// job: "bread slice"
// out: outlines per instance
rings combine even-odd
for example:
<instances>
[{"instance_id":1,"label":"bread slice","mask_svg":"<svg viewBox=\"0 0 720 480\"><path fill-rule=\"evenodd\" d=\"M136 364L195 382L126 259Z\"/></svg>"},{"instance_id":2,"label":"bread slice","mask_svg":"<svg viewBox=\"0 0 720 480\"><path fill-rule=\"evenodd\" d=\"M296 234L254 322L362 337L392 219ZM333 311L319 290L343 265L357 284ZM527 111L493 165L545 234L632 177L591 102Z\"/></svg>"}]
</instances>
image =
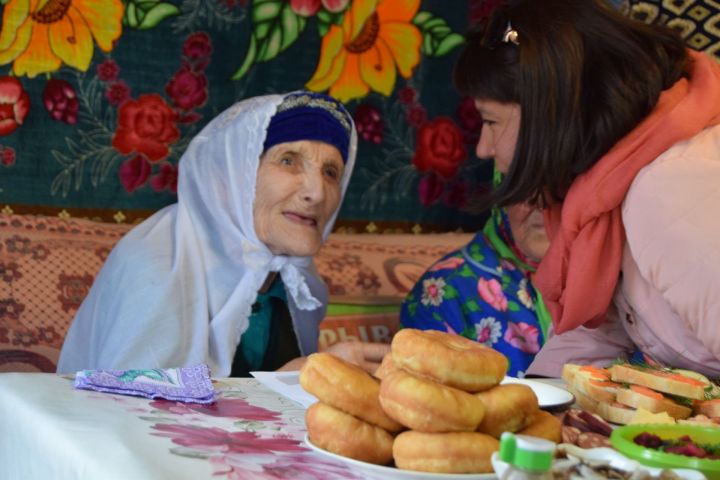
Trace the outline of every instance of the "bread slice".
<instances>
[{"instance_id":1,"label":"bread slice","mask_svg":"<svg viewBox=\"0 0 720 480\"><path fill-rule=\"evenodd\" d=\"M610 369L611 375L611 379L616 382L634 384L647 387L653 390L678 396L700 400L705 400L705 389L707 385L701 381L687 376L670 371L648 368L625 364L613 365Z\"/></svg>"},{"instance_id":2,"label":"bread slice","mask_svg":"<svg viewBox=\"0 0 720 480\"><path fill-rule=\"evenodd\" d=\"M570 387L568 389L575 397L577 405L581 408L590 412L597 414L605 420L609 422L624 425L630 423L637 410L618 403L608 403L595 400Z\"/></svg>"},{"instance_id":3,"label":"bread slice","mask_svg":"<svg viewBox=\"0 0 720 480\"><path fill-rule=\"evenodd\" d=\"M691 408L681 405L666 397L661 393L657 392L646 387L636 385L632 385L627 388L622 388L617 391L616 402L638 409L643 408L653 413L667 412L672 417L676 419L684 419L689 417L692 412Z\"/></svg>"},{"instance_id":4,"label":"bread slice","mask_svg":"<svg viewBox=\"0 0 720 480\"><path fill-rule=\"evenodd\" d=\"M599 380L592 378L584 378L580 376L578 378L577 376L574 384L578 391L594 400L602 402L611 403L616 401L617 392L623 388L620 384L607 380Z\"/></svg>"},{"instance_id":5,"label":"bread slice","mask_svg":"<svg viewBox=\"0 0 720 480\"><path fill-rule=\"evenodd\" d=\"M708 417L720 417L720 398L714 399L694 402L693 407L693 411L696 415L700 414L704 415Z\"/></svg>"},{"instance_id":6,"label":"bread slice","mask_svg":"<svg viewBox=\"0 0 720 480\"><path fill-rule=\"evenodd\" d=\"M672 369L673 373L681 374L681 375L695 379L700 381L706 385L706 389L709 386L716 386L705 376L697 372L691 370L683 369L676 369Z\"/></svg>"},{"instance_id":7,"label":"bread slice","mask_svg":"<svg viewBox=\"0 0 720 480\"><path fill-rule=\"evenodd\" d=\"M563 366L561 377L565 380L568 385L572 384L577 373L582 367L581 365L568 363Z\"/></svg>"},{"instance_id":8,"label":"bread slice","mask_svg":"<svg viewBox=\"0 0 720 480\"><path fill-rule=\"evenodd\" d=\"M564 364L561 376L568 384L572 384L578 375L587 378L594 378L600 380L610 380L610 373L608 369L587 365L569 364Z\"/></svg>"},{"instance_id":9,"label":"bread slice","mask_svg":"<svg viewBox=\"0 0 720 480\"><path fill-rule=\"evenodd\" d=\"M568 385L578 390L579 392L592 399L609 403L614 403L617 391L622 386L610 380L610 373L607 369L590 366L583 366L572 364L565 364L562 374Z\"/></svg>"}]
</instances>

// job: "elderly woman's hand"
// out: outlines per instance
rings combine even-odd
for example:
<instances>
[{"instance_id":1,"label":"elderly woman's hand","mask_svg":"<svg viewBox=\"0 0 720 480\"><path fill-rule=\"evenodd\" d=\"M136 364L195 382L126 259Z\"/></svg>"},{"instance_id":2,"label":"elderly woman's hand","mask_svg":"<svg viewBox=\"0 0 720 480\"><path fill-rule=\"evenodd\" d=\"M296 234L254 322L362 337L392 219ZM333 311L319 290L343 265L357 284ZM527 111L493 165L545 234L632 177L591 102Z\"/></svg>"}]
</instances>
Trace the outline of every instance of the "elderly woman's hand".
<instances>
[{"instance_id":1,"label":"elderly woman's hand","mask_svg":"<svg viewBox=\"0 0 720 480\"><path fill-rule=\"evenodd\" d=\"M383 357L390 352L390 344L383 343L363 342L355 342L348 341L332 344L326 351L360 367L370 374L374 374L382 361Z\"/></svg>"},{"instance_id":2,"label":"elderly woman's hand","mask_svg":"<svg viewBox=\"0 0 720 480\"><path fill-rule=\"evenodd\" d=\"M390 345L384 343L362 342L355 342L347 341L334 344L324 351L360 367L368 373L373 374L379 366L385 354L390 353ZM297 357L284 365L277 371L290 371L299 370L304 364L307 357Z\"/></svg>"}]
</instances>

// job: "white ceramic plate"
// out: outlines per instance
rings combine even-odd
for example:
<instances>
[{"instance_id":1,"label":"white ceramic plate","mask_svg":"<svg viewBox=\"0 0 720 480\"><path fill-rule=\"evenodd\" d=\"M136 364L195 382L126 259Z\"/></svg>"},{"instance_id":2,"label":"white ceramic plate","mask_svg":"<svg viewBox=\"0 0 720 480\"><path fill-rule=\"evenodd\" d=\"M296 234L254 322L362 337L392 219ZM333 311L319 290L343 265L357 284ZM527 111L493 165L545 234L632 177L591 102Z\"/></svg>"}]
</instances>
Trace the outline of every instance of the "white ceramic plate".
<instances>
[{"instance_id":1,"label":"white ceramic plate","mask_svg":"<svg viewBox=\"0 0 720 480\"><path fill-rule=\"evenodd\" d=\"M318 400L303 390L299 383L299 372L292 372L251 372L255 378L269 388L301 404L306 408ZM540 407L547 410L560 410L569 406L574 402L574 396L563 388L540 381L510 377L505 377L501 383L519 383L524 384L532 388L538 398ZM551 379L547 382L563 382L558 379Z\"/></svg>"},{"instance_id":2,"label":"white ceramic plate","mask_svg":"<svg viewBox=\"0 0 720 480\"><path fill-rule=\"evenodd\" d=\"M568 391L562 388L539 381L509 377L505 377L501 384L516 383L527 385L532 389L537 396L540 408L548 410L560 410L573 404L575 400L574 396Z\"/></svg>"},{"instance_id":3,"label":"white ceramic plate","mask_svg":"<svg viewBox=\"0 0 720 480\"><path fill-rule=\"evenodd\" d=\"M402 470L392 467L377 465L368 463L345 457L329 452L314 445L310 442L307 434L304 439L305 443L314 451L326 457L346 464L355 472L362 475L366 478L381 480L439 480L443 479L454 480L485 480L498 478L494 473L482 474L447 474L418 472L407 470Z\"/></svg>"}]
</instances>

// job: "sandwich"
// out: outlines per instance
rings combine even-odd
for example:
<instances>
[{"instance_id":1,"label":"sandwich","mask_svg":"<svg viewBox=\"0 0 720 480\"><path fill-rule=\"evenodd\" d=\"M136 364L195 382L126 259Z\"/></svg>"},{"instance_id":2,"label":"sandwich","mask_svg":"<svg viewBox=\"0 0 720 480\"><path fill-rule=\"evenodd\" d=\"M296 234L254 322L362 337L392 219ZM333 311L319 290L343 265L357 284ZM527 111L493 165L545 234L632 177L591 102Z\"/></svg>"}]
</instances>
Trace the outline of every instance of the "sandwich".
<instances>
[{"instance_id":1,"label":"sandwich","mask_svg":"<svg viewBox=\"0 0 720 480\"><path fill-rule=\"evenodd\" d=\"M575 395L577 403L580 407L598 415L607 421L618 424L625 424L643 422L662 422L673 423L677 420L684 420L696 415L704 415L709 418L720 417L720 388L705 377L695 372L684 370L677 370L625 363L619 363L608 368L568 364L564 366L562 376L567 383L568 389Z\"/></svg>"},{"instance_id":2,"label":"sandwich","mask_svg":"<svg viewBox=\"0 0 720 480\"><path fill-rule=\"evenodd\" d=\"M611 377L614 381L630 384L640 385L656 391L685 398L700 400L705 400L705 390L710 382L706 379L705 383L698 379L674 371L670 369L661 369L644 366L625 364L617 364L610 367Z\"/></svg>"}]
</instances>

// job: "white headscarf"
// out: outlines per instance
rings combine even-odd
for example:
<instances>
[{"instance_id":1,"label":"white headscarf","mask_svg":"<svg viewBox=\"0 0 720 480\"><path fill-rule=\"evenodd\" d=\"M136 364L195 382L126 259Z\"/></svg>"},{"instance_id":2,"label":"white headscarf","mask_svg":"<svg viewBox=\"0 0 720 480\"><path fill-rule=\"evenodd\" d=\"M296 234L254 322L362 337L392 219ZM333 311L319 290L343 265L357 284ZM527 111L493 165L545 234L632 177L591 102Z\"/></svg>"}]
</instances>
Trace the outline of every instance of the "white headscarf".
<instances>
[{"instance_id":1,"label":"white headscarf","mask_svg":"<svg viewBox=\"0 0 720 480\"><path fill-rule=\"evenodd\" d=\"M324 316L327 302L327 288L318 275L310 257L275 256L256 236L253 218L257 171L268 124L284 95L268 95L238 102L215 118L193 139L179 163L178 203L166 207L130 231L113 249L76 316L67 334L58 365L58 372L63 373L86 369L168 368L207 362L214 376L228 376L242 335L248 328L252 305L269 272L279 271L286 289L288 304L301 353L306 355L317 350L318 325ZM353 125L344 173L341 182L341 196L345 194L356 156L357 140ZM337 215L337 211L325 228L323 239L327 239Z\"/></svg>"}]
</instances>

